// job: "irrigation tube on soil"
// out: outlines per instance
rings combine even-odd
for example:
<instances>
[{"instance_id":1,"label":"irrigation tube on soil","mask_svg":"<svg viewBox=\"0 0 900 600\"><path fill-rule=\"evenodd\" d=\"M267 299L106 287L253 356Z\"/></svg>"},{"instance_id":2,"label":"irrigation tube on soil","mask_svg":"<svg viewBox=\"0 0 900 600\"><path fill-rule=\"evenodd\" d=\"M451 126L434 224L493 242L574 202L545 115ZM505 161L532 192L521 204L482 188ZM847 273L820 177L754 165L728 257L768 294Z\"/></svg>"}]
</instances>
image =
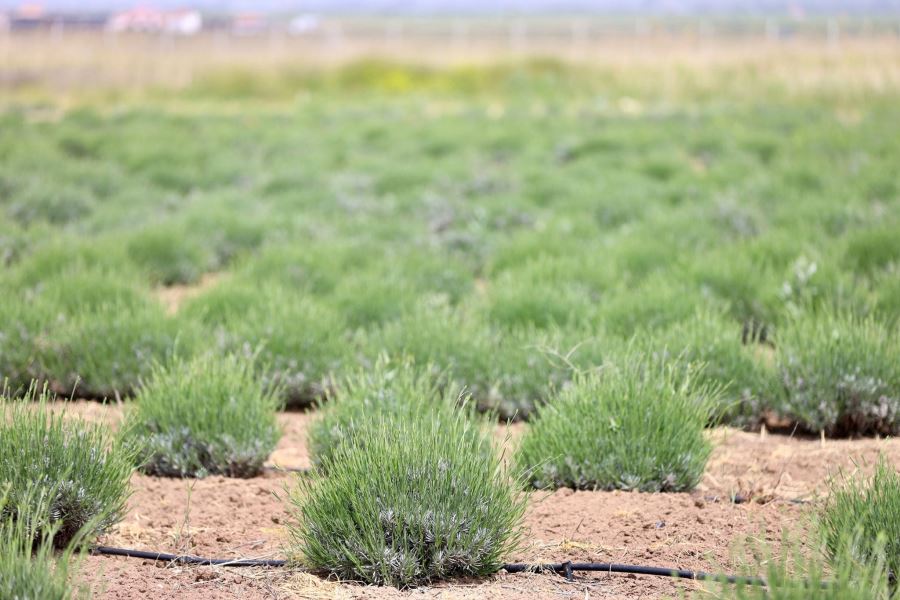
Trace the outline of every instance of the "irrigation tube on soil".
<instances>
[{"instance_id":1,"label":"irrigation tube on soil","mask_svg":"<svg viewBox=\"0 0 900 600\"><path fill-rule=\"evenodd\" d=\"M761 586L766 586L765 580L757 577L745 577L718 575L695 571L658 567L610 563L582 563L564 562L562 563L534 564L518 563L504 564L501 569L511 573L530 572L541 573L552 572L562 574L569 580L574 579L574 572L601 572L659 576L686 579L719 581L731 583L742 583ZM104 546L91 547L91 553L145 559L191 565L213 565L233 567L284 567L288 562L284 560L220 559L160 553Z\"/></svg>"},{"instance_id":2,"label":"irrigation tube on soil","mask_svg":"<svg viewBox=\"0 0 900 600\"><path fill-rule=\"evenodd\" d=\"M309 473L311 470L311 468L305 467L287 467L276 465L264 465L264 469L269 471L276 472L298 473L301 474Z\"/></svg>"},{"instance_id":3,"label":"irrigation tube on soil","mask_svg":"<svg viewBox=\"0 0 900 600\"><path fill-rule=\"evenodd\" d=\"M146 559L157 561L173 562L181 564L210 566L214 565L236 567L282 567L286 565L286 560L226 559L205 558L188 555L178 555L104 546L95 546L90 549L91 554L98 554Z\"/></svg>"},{"instance_id":4,"label":"irrigation tube on soil","mask_svg":"<svg viewBox=\"0 0 900 600\"><path fill-rule=\"evenodd\" d=\"M566 578L571 580L575 571L620 573L669 577L684 579L719 581L731 583L743 583L761 586L766 586L765 580L757 577L744 577L729 575L717 575L704 572L658 567L610 563L581 563L566 562L558 563L529 565L521 563L506 564L502 568L510 573L523 572L554 572L564 574Z\"/></svg>"}]
</instances>

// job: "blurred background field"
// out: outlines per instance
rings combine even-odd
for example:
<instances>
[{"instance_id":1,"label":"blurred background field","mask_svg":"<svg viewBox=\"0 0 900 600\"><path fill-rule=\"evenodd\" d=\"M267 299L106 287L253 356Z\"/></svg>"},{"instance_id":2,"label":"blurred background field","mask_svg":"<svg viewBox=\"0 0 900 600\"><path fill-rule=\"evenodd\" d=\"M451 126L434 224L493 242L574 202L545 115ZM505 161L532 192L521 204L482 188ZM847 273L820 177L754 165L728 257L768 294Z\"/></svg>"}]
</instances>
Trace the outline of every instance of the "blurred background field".
<instances>
[{"instance_id":1,"label":"blurred background field","mask_svg":"<svg viewBox=\"0 0 900 600\"><path fill-rule=\"evenodd\" d=\"M590 69L576 78L594 89L624 82L637 87L629 92L683 93L703 91L707 94L752 92L757 81L795 92L813 89L862 88L876 92L895 88L898 80L896 60L900 18L889 13L875 16L843 15L725 14L677 16L663 14L485 15L379 15L301 14L292 19L283 13L272 15L256 12L206 16L201 29L189 35L165 28L166 16L177 13L136 9L119 13L126 23L116 26L117 13L89 14L93 21L78 20L72 13L45 11L41 19L0 30L0 89L9 94L33 93L58 100L76 93L118 97L136 92L198 89L228 94L288 97L293 93L334 82L333 70L362 60L413 65L420 71L482 67L544 59ZM339 80L403 92L435 81L394 71L357 81L352 72ZM477 81L458 91L475 91Z\"/></svg>"},{"instance_id":2,"label":"blurred background field","mask_svg":"<svg viewBox=\"0 0 900 600\"><path fill-rule=\"evenodd\" d=\"M768 419L839 434L895 431L898 399L893 334L900 305L897 270L900 37L896 17L763 15L751 17L579 16L306 16L302 32L284 17L208 16L205 28L191 33L112 25L128 11L85 26L48 12L29 26L10 26L4 34L0 250L8 298L3 307L2 375L20 388L37 378L62 394L129 396L154 362L207 350L261 354L261 376L281 386L290 405L308 405L326 392L334 378L384 352L413 355L472 391L480 406L523 417L570 380L575 370L594 368L635 340L653 353L707 363L706 376L727 388L720 412L731 423L752 427ZM799 358L781 336L803 349L822 321L859 343L823 384L829 399L807 397L809 378L791 382ZM856 378L848 401L844 377Z\"/></svg>"}]
</instances>

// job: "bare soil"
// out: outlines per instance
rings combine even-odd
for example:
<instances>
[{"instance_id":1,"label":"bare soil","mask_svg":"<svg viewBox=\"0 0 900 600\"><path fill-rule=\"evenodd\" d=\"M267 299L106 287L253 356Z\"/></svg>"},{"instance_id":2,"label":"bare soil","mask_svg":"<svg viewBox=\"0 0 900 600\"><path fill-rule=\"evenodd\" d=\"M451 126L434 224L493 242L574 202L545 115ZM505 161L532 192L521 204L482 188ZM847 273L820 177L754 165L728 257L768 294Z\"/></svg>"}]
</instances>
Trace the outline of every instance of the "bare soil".
<instances>
[{"instance_id":1,"label":"bare soil","mask_svg":"<svg viewBox=\"0 0 900 600\"><path fill-rule=\"evenodd\" d=\"M212 272L203 274L197 283L184 285L182 284L160 287L155 290L155 294L158 300L163 304L166 309L167 314L174 315L179 309L184 302L200 294L218 283L223 278L221 273Z\"/></svg>"},{"instance_id":2,"label":"bare soil","mask_svg":"<svg viewBox=\"0 0 900 600\"><path fill-rule=\"evenodd\" d=\"M510 562L602 561L631 563L712 571L737 569L734 546L747 538L764 539L777 549L784 528L799 533L808 527L811 512L827 490L828 478L842 471L870 470L880 452L900 465L900 440L817 440L720 428L709 432L717 446L700 487L690 494L652 494L561 490L533 495L526 517L526 545ZM185 598L230 598L253 599L288 598L662 598L701 588L694 582L678 583L661 578L609 574L579 575L573 583L552 575L502 573L484 580L455 582L407 591L328 581L306 573L259 569L173 566L166 563L92 555L82 565L81 575L100 599ZM285 525L291 519L280 497L297 475L273 470L249 481L212 477L202 480L174 480L135 475L129 513L123 522L100 542L107 545L218 557L271 558L284 557ZM309 466L304 433L314 413L285 413L280 416L286 433L269 461L275 466ZM87 402L70 403L65 411L114 424L122 417L120 407ZM527 425L513 426L513 440Z\"/></svg>"}]
</instances>

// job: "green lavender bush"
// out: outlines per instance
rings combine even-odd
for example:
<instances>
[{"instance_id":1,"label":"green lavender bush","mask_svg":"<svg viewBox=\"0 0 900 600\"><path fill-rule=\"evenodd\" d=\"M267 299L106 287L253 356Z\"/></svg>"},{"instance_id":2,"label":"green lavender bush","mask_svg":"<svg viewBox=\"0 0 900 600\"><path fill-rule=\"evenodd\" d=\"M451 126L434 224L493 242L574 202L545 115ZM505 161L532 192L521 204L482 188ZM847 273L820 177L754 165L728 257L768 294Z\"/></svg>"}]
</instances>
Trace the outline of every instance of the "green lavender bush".
<instances>
[{"instance_id":1,"label":"green lavender bush","mask_svg":"<svg viewBox=\"0 0 900 600\"><path fill-rule=\"evenodd\" d=\"M213 251L204 245L183 226L168 224L145 229L131 236L127 245L127 253L129 258L146 276L149 282L159 285L190 284L196 282L202 274L215 265L215 257Z\"/></svg>"},{"instance_id":2,"label":"green lavender bush","mask_svg":"<svg viewBox=\"0 0 900 600\"><path fill-rule=\"evenodd\" d=\"M10 391L15 394L23 393L28 390L33 378L40 378L38 352L49 342L43 332L48 323L53 323L54 313L48 306L31 301L23 291L9 291L0 304L0 382L4 382ZM0 285L9 284L5 280Z\"/></svg>"},{"instance_id":3,"label":"green lavender bush","mask_svg":"<svg viewBox=\"0 0 900 600\"><path fill-rule=\"evenodd\" d=\"M526 473L529 485L541 489L567 487L578 489L606 490L619 489L652 492L690 491L699 482L712 447L703 432L719 399L719 388L698 381L697 369L646 358L635 352L627 352L598 370L580 375L546 404L537 409L537 415L523 437L516 455L516 464Z\"/></svg>"},{"instance_id":4,"label":"green lavender bush","mask_svg":"<svg viewBox=\"0 0 900 600\"><path fill-rule=\"evenodd\" d=\"M891 435L900 432L900 340L895 326L889 327L871 318L861 318L845 313L823 311L803 313L781 328L777 336L776 368L778 372L777 404L781 414L796 421L803 430L814 432L824 431L828 435L862 435L876 433Z\"/></svg>"},{"instance_id":5,"label":"green lavender bush","mask_svg":"<svg viewBox=\"0 0 900 600\"><path fill-rule=\"evenodd\" d=\"M457 411L469 410L463 405L464 397L455 387L447 384L440 375L436 376L430 365L419 369L411 359L392 360L382 355L371 369L363 369L342 379L321 406L317 418L309 428L309 448L314 465L326 466L339 445L360 443L357 431L371 420L380 417L403 420L430 419L436 414L450 417Z\"/></svg>"},{"instance_id":6,"label":"green lavender bush","mask_svg":"<svg viewBox=\"0 0 900 600\"><path fill-rule=\"evenodd\" d=\"M560 383L566 379L565 368L555 368L540 349L554 334L523 327L502 331L494 329L470 312L452 307L441 301L423 301L402 317L361 337L362 353L372 361L381 353L410 356L420 365L429 365L435 374L439 371L452 384L465 391L480 410L497 414L502 419L527 418L538 404L545 400L553 383Z\"/></svg>"},{"instance_id":7,"label":"green lavender bush","mask_svg":"<svg viewBox=\"0 0 900 600\"><path fill-rule=\"evenodd\" d=\"M854 232L848 237L844 258L845 262L854 272L866 274L895 265L900 265L900 225L884 225L871 229L867 229Z\"/></svg>"},{"instance_id":8,"label":"green lavender bush","mask_svg":"<svg viewBox=\"0 0 900 600\"><path fill-rule=\"evenodd\" d=\"M50 382L56 393L87 398L107 398L130 396L135 392L140 380L148 375L153 362L168 360L176 351L188 355L194 350L196 330L191 323L167 317L162 306L149 298L140 298L133 301L113 301L69 315L60 315L54 325L54 334L39 351L38 358L40 376Z\"/></svg>"},{"instance_id":9,"label":"green lavender bush","mask_svg":"<svg viewBox=\"0 0 900 600\"><path fill-rule=\"evenodd\" d=\"M49 392L32 386L21 399L13 399L4 391L0 397L0 485L6 485L6 513L0 515L14 520L23 518L19 511L26 511L34 521L33 530L37 532L46 526L54 529L53 543L58 547L66 547L80 532L90 537L104 532L121 520L129 493L129 480L133 471L134 451L117 435L113 435L105 426L63 416L49 406ZM28 503L35 498L44 499L43 511ZM90 531L82 531L89 525Z\"/></svg>"},{"instance_id":10,"label":"green lavender bush","mask_svg":"<svg viewBox=\"0 0 900 600\"><path fill-rule=\"evenodd\" d=\"M838 557L848 555L857 562L873 565L883 558L886 568L895 573L900 573L900 473L882 456L870 478L864 478L859 475L836 480L820 517L821 526L830 557Z\"/></svg>"},{"instance_id":11,"label":"green lavender bush","mask_svg":"<svg viewBox=\"0 0 900 600\"><path fill-rule=\"evenodd\" d=\"M689 319L677 323L656 335L648 337L644 345L647 352L668 360L677 360L686 365L704 364L703 368L696 373L697 381L721 389L720 404L715 408L713 417L717 421L741 427L753 427L761 421L765 411L771 407L771 389L776 378L774 366L774 350L768 343L758 342L745 327L721 310L700 311Z\"/></svg>"},{"instance_id":12,"label":"green lavender bush","mask_svg":"<svg viewBox=\"0 0 900 600\"><path fill-rule=\"evenodd\" d=\"M74 544L58 553L53 544L55 529L46 524L38 530L34 530L34 523L42 519L37 515L49 512L48 497L35 491L19 499L18 509L12 510L4 495L4 490L0 487L0 598L28 600L85 600L91 596L85 586L76 585L71 579L78 561L78 549ZM22 514L26 510L31 510L36 514ZM9 518L11 513L16 513L18 518Z\"/></svg>"},{"instance_id":13,"label":"green lavender bush","mask_svg":"<svg viewBox=\"0 0 900 600\"><path fill-rule=\"evenodd\" d=\"M0 307L0 376L8 378L11 389L25 390L32 379L48 382L52 390L62 395L100 398L130 395L153 361L166 359L178 345L183 353L190 353L195 327L190 323L167 317L163 308L130 271L116 273L76 262L59 272L45 267L46 276L37 282L12 290ZM23 276L24 271L17 270L9 276L13 280Z\"/></svg>"},{"instance_id":14,"label":"green lavender bush","mask_svg":"<svg viewBox=\"0 0 900 600\"><path fill-rule=\"evenodd\" d=\"M290 545L294 560L312 569L334 575L341 579L405 588L456 577L485 576L497 572L506 556L518 546L526 495L519 493L521 484L510 479L492 445L490 430L472 431L480 425L461 414L415 419L395 419L380 415L361 422L356 434L360 444L340 444L321 468L308 478L301 478L290 496L294 515Z\"/></svg>"},{"instance_id":15,"label":"green lavender bush","mask_svg":"<svg viewBox=\"0 0 900 600\"><path fill-rule=\"evenodd\" d=\"M345 321L339 313L325 303L278 285L252 286L242 282L226 282L190 302L184 309L184 317L198 320L204 323L220 352L257 356L255 363L262 379L267 385L277 387L288 407L307 407L323 396L331 384L331 373L340 370L348 358L350 346Z\"/></svg>"},{"instance_id":16,"label":"green lavender bush","mask_svg":"<svg viewBox=\"0 0 900 600\"><path fill-rule=\"evenodd\" d=\"M820 539L814 535L811 549L785 535L780 555L774 555L771 549L752 547L755 558L746 567L746 577L762 577L768 585L763 586L742 582L735 584L720 582L706 586L711 597L745 600L896 600L900 595L895 587L889 581L887 562L888 553L883 549L871 548L878 553L863 561L846 550L853 545L850 537L846 539L837 555L829 555Z\"/></svg>"},{"instance_id":17,"label":"green lavender bush","mask_svg":"<svg viewBox=\"0 0 900 600\"><path fill-rule=\"evenodd\" d=\"M189 360L174 360L165 366L156 365L146 381L141 385L128 418L127 434L133 445L139 449L137 464L144 473L172 477L202 477L218 474L231 477L252 477L260 473L264 462L273 450L281 434L276 418L276 412L281 405L277 389L265 385L257 376L252 361L234 355L223 358L205 354Z\"/></svg>"}]
</instances>

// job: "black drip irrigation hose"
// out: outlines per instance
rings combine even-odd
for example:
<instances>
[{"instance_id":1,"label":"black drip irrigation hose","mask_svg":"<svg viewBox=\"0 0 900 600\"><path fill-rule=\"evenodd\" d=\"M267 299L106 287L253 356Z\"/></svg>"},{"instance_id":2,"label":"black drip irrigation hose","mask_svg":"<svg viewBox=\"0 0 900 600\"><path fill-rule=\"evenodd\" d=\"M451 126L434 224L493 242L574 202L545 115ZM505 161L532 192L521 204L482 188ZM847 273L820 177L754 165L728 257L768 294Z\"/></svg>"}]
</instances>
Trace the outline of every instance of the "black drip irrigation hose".
<instances>
[{"instance_id":1,"label":"black drip irrigation hose","mask_svg":"<svg viewBox=\"0 0 900 600\"><path fill-rule=\"evenodd\" d=\"M263 469L267 471L305 474L311 472L312 469L308 467L288 467L276 465L264 465Z\"/></svg>"},{"instance_id":2,"label":"black drip irrigation hose","mask_svg":"<svg viewBox=\"0 0 900 600\"><path fill-rule=\"evenodd\" d=\"M704 572L658 567L610 563L574 563L570 561L561 563L534 564L518 563L504 564L500 569L510 573L546 573L550 572L564 575L568 581L574 580L574 572L618 573L669 577L684 579L717 581L735 584L740 583L759 586L766 586L766 582L763 578L717 575ZM222 559L206 558L188 555L179 555L136 550L105 546L95 546L89 551L93 554L117 556L175 563L187 565L241 567L285 567L288 561L275 559L264 560L250 559Z\"/></svg>"},{"instance_id":3,"label":"black drip irrigation hose","mask_svg":"<svg viewBox=\"0 0 900 600\"><path fill-rule=\"evenodd\" d=\"M284 560L230 559L222 559L206 558L188 555L178 555L105 546L95 546L90 549L90 554L95 554L128 557L190 565L210 566L249 567L284 567L288 562Z\"/></svg>"},{"instance_id":4,"label":"black drip irrigation hose","mask_svg":"<svg viewBox=\"0 0 900 600\"><path fill-rule=\"evenodd\" d=\"M508 564L501 567L509 573L526 572L553 572L565 575L568 580L574 579L573 573L577 571L616 573L670 577L681 579L702 580L725 582L733 584L741 583L765 587L767 585L764 579L757 577L745 577L729 575L719 575L696 571L658 567L611 563L582 563L564 562L558 563L529 565L520 563Z\"/></svg>"}]
</instances>

